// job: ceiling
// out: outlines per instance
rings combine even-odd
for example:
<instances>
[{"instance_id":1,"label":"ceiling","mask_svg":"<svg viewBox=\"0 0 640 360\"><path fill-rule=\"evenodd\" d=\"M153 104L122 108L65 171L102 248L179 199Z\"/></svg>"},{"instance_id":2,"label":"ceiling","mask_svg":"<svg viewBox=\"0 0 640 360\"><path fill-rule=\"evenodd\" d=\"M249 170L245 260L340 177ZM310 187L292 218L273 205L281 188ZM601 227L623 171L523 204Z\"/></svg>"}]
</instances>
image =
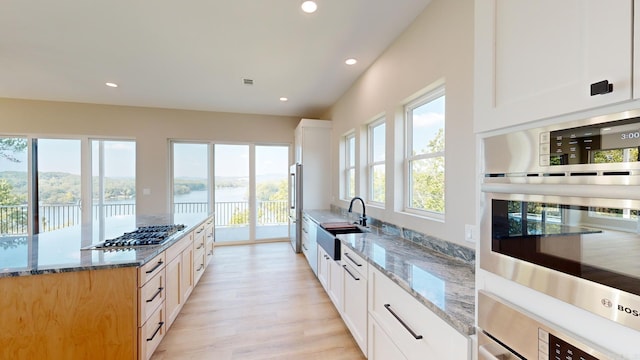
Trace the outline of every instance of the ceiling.
<instances>
[{"instance_id":1,"label":"ceiling","mask_svg":"<svg viewBox=\"0 0 640 360\"><path fill-rule=\"evenodd\" d=\"M312 14L302 12L299 0L66 0L50 1L28 0L2 0L0 9L0 97L230 112L309 117L317 117L327 110L424 9L430 0L402 0L401 4L391 0L318 0L318 11ZM352 57L358 59L357 65L347 66L343 61ZM243 85L243 78L253 79L253 86ZM105 86L106 82L118 83L117 89ZM288 97L288 102L280 102L279 97Z\"/></svg>"}]
</instances>

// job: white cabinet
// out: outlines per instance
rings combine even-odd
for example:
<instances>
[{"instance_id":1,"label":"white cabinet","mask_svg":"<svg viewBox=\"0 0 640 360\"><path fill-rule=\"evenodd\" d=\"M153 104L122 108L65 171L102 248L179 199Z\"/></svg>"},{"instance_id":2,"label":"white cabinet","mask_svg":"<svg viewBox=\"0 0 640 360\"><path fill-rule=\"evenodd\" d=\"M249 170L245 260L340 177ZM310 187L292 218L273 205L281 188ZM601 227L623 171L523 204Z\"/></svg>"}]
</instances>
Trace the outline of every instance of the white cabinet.
<instances>
[{"instance_id":1,"label":"white cabinet","mask_svg":"<svg viewBox=\"0 0 640 360\"><path fill-rule=\"evenodd\" d=\"M367 291L368 263L350 249L343 245L341 249L341 260L343 271L343 307L342 316L345 323L365 356L367 355Z\"/></svg>"},{"instance_id":2,"label":"white cabinet","mask_svg":"<svg viewBox=\"0 0 640 360\"><path fill-rule=\"evenodd\" d=\"M295 130L295 154L296 162L302 163L302 181L303 209L328 209L330 206L331 194L330 174L331 144L331 121L321 120L302 119Z\"/></svg>"},{"instance_id":3,"label":"white cabinet","mask_svg":"<svg viewBox=\"0 0 640 360\"><path fill-rule=\"evenodd\" d=\"M382 329L378 323L370 315L369 324L369 339L368 360L405 360L407 359L390 338Z\"/></svg>"},{"instance_id":4,"label":"white cabinet","mask_svg":"<svg viewBox=\"0 0 640 360\"><path fill-rule=\"evenodd\" d=\"M325 290L328 291L329 271L330 266L329 261L333 261L328 255L327 253L321 246L317 245L318 259L317 261L318 265L318 269L317 276L319 281Z\"/></svg>"},{"instance_id":5,"label":"white cabinet","mask_svg":"<svg viewBox=\"0 0 640 360\"><path fill-rule=\"evenodd\" d=\"M321 246L317 245L318 259L318 273L317 275L320 282L329 296L339 313L342 314L343 304L343 270L339 261L333 260Z\"/></svg>"},{"instance_id":6,"label":"white cabinet","mask_svg":"<svg viewBox=\"0 0 640 360\"><path fill-rule=\"evenodd\" d=\"M329 257L328 266L329 269L328 294L334 305L341 315L343 311L343 270L339 261L336 261Z\"/></svg>"},{"instance_id":7,"label":"white cabinet","mask_svg":"<svg viewBox=\"0 0 640 360\"><path fill-rule=\"evenodd\" d=\"M302 251L306 258L311 268L316 276L318 271L318 250L316 237L317 235L317 226L307 215L303 215L302 230L302 243L301 245Z\"/></svg>"},{"instance_id":8,"label":"white cabinet","mask_svg":"<svg viewBox=\"0 0 640 360\"><path fill-rule=\"evenodd\" d=\"M369 344L369 354L372 359L389 359L389 352L376 343L381 338L383 342L391 341L404 356L407 360L420 359L459 360L468 359L470 355L470 343L469 338L461 334L386 276L370 265L368 278L369 288L369 308L370 322L374 323L368 328L373 332ZM381 336L381 330L388 335L388 340Z\"/></svg>"},{"instance_id":9,"label":"white cabinet","mask_svg":"<svg viewBox=\"0 0 640 360\"><path fill-rule=\"evenodd\" d=\"M474 129L478 132L524 123L531 121L603 106L632 99L632 71L633 11L632 0L569 0L565 1L545 0L530 1L520 0L476 0L475 106ZM613 84L613 91L606 94L591 96L591 85L605 80Z\"/></svg>"}]
</instances>

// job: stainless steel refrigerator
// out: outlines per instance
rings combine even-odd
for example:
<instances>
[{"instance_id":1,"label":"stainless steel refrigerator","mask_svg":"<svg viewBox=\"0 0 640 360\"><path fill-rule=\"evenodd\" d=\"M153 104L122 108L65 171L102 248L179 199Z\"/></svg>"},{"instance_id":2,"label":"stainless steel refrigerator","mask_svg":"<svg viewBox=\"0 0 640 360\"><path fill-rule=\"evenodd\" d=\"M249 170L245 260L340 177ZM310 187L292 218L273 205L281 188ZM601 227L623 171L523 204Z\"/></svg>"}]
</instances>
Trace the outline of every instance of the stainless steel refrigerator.
<instances>
[{"instance_id":1,"label":"stainless steel refrigerator","mask_svg":"<svg viewBox=\"0 0 640 360\"><path fill-rule=\"evenodd\" d=\"M302 173L303 169L302 164L297 163L290 166L290 177L289 181L290 191L289 195L290 201L289 208L289 236L293 250L297 253L301 253L302 231L302 222L303 200L302 192L303 190Z\"/></svg>"}]
</instances>

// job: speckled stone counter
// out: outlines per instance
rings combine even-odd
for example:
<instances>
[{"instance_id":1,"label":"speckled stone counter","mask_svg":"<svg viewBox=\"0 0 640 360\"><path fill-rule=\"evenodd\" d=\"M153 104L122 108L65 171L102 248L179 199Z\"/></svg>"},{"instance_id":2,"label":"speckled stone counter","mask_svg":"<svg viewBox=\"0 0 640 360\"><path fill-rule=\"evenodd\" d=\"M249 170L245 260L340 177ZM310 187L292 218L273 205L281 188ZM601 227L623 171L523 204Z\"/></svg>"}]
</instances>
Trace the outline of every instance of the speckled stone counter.
<instances>
[{"instance_id":1,"label":"speckled stone counter","mask_svg":"<svg viewBox=\"0 0 640 360\"><path fill-rule=\"evenodd\" d=\"M209 215L204 213L186 214L133 216L120 216L108 218L102 223L97 222L43 233L35 236L10 236L0 237L0 278L86 270L93 269L138 266L143 265L165 250L189 232L207 219ZM118 237L124 233L135 230L138 226L159 225L165 224L185 224L185 229L175 234L168 241L161 245L152 245L119 251L111 250L90 250L82 249L101 242L107 239Z\"/></svg>"},{"instance_id":2,"label":"speckled stone counter","mask_svg":"<svg viewBox=\"0 0 640 360\"><path fill-rule=\"evenodd\" d=\"M471 335L475 333L474 321L475 297L475 272L474 265L432 250L397 236L382 234L373 227L371 232L353 234L337 235L343 245L348 247L366 259L370 264L383 273L458 331L465 335ZM317 223L345 221L345 217L327 210L310 210L305 212Z\"/></svg>"}]
</instances>

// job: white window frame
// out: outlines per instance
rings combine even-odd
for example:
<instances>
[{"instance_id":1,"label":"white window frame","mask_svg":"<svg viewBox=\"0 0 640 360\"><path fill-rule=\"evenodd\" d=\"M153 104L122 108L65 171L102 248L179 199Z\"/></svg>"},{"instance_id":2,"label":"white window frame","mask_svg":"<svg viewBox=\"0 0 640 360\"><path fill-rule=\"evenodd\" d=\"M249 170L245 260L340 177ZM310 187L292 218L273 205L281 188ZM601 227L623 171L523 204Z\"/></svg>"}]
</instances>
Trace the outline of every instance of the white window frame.
<instances>
[{"instance_id":1,"label":"white window frame","mask_svg":"<svg viewBox=\"0 0 640 360\"><path fill-rule=\"evenodd\" d=\"M411 197L413 180L411 168L412 162L426 159L445 158L445 150L431 153L424 153L413 155L413 111L418 108L442 97L446 98L445 85L440 85L414 100L406 104L404 108L405 112L405 151L404 174L405 175L404 208L405 212L440 220L444 220L446 208L441 212L432 210L411 207L412 198ZM446 179L443 179L443 186L446 186ZM445 134L446 132L446 112L445 114Z\"/></svg>"},{"instance_id":2,"label":"white window frame","mask_svg":"<svg viewBox=\"0 0 640 360\"><path fill-rule=\"evenodd\" d=\"M374 161L374 149L375 145L374 138L374 130L380 126L385 126L384 150L386 153L386 118L383 116L368 124L367 130L368 142L367 170L368 176L368 202L373 205L376 206L384 207L386 200L386 181L385 184L385 198L383 202L374 200L374 167L379 166L385 166L385 160Z\"/></svg>"},{"instance_id":3,"label":"white window frame","mask_svg":"<svg viewBox=\"0 0 640 360\"><path fill-rule=\"evenodd\" d=\"M356 135L354 130L345 135L344 136L344 165L343 175L344 193L344 199L351 199L355 194L357 189L355 188L357 184L356 179L356 164L357 160L356 155ZM352 195L350 192L350 175L351 171L353 174L354 188L354 192ZM352 152L354 160L353 164L350 163ZM350 148L350 141L353 140L353 148Z\"/></svg>"}]
</instances>

